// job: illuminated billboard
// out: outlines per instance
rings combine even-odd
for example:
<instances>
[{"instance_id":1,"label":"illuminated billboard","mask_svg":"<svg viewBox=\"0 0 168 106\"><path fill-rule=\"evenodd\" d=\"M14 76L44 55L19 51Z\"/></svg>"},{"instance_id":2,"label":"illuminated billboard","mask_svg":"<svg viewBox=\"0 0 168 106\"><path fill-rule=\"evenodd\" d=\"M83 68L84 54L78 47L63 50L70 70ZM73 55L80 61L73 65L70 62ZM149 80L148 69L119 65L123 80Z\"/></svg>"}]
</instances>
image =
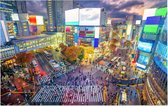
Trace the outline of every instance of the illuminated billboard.
<instances>
[{"instance_id":1,"label":"illuminated billboard","mask_svg":"<svg viewBox=\"0 0 168 106\"><path fill-rule=\"evenodd\" d=\"M99 27L95 27L95 38L99 38L100 32L100 28Z\"/></svg>"},{"instance_id":2,"label":"illuminated billboard","mask_svg":"<svg viewBox=\"0 0 168 106\"><path fill-rule=\"evenodd\" d=\"M43 16L36 16L36 24L39 25L44 25L44 23Z\"/></svg>"},{"instance_id":3,"label":"illuminated billboard","mask_svg":"<svg viewBox=\"0 0 168 106\"><path fill-rule=\"evenodd\" d=\"M161 20L161 16L154 16L150 17L147 17L145 24L149 24L154 25L159 24Z\"/></svg>"},{"instance_id":4,"label":"illuminated billboard","mask_svg":"<svg viewBox=\"0 0 168 106\"><path fill-rule=\"evenodd\" d=\"M85 9L80 9L80 12L79 25L84 26L99 26L100 24L101 9L102 8L83 8Z\"/></svg>"},{"instance_id":5,"label":"illuminated billboard","mask_svg":"<svg viewBox=\"0 0 168 106\"><path fill-rule=\"evenodd\" d=\"M162 58L167 59L167 52L168 48L167 45L164 44L160 42L158 42L156 49L156 51L155 52L162 57Z\"/></svg>"},{"instance_id":6,"label":"illuminated billboard","mask_svg":"<svg viewBox=\"0 0 168 106\"><path fill-rule=\"evenodd\" d=\"M157 8L153 8L149 9L145 9L144 12L143 16L143 20L144 20L148 19L146 18L150 16L155 16L155 13Z\"/></svg>"},{"instance_id":7,"label":"illuminated billboard","mask_svg":"<svg viewBox=\"0 0 168 106\"><path fill-rule=\"evenodd\" d=\"M36 20L36 16L29 16L29 24L32 25L36 25L37 21Z\"/></svg>"},{"instance_id":8,"label":"illuminated billboard","mask_svg":"<svg viewBox=\"0 0 168 106\"><path fill-rule=\"evenodd\" d=\"M150 53L152 49L153 44L151 43L139 41L138 44L138 50Z\"/></svg>"},{"instance_id":9,"label":"illuminated billboard","mask_svg":"<svg viewBox=\"0 0 168 106\"><path fill-rule=\"evenodd\" d=\"M79 30L79 36L82 37L94 37L95 35L95 31L94 27L80 27Z\"/></svg>"},{"instance_id":10,"label":"illuminated billboard","mask_svg":"<svg viewBox=\"0 0 168 106\"><path fill-rule=\"evenodd\" d=\"M136 20L136 25L140 25L141 24L141 20Z\"/></svg>"},{"instance_id":11,"label":"illuminated billboard","mask_svg":"<svg viewBox=\"0 0 168 106\"><path fill-rule=\"evenodd\" d=\"M12 20L15 21L19 21L19 17L18 14L14 13L15 14L11 14Z\"/></svg>"},{"instance_id":12,"label":"illuminated billboard","mask_svg":"<svg viewBox=\"0 0 168 106\"><path fill-rule=\"evenodd\" d=\"M155 16L159 16L166 17L167 11L167 7L163 8L160 8L156 10Z\"/></svg>"},{"instance_id":13,"label":"illuminated billboard","mask_svg":"<svg viewBox=\"0 0 168 106\"><path fill-rule=\"evenodd\" d=\"M79 25L79 8L75 9L65 11L65 25Z\"/></svg>"},{"instance_id":14,"label":"illuminated billboard","mask_svg":"<svg viewBox=\"0 0 168 106\"><path fill-rule=\"evenodd\" d=\"M149 57L144 55L139 55L139 57L137 63L136 62L137 67L144 69L145 69L147 64L148 64L149 60Z\"/></svg>"},{"instance_id":15,"label":"illuminated billboard","mask_svg":"<svg viewBox=\"0 0 168 106\"><path fill-rule=\"evenodd\" d=\"M146 33L150 33L157 34L158 32L158 25L145 25L144 28L144 32Z\"/></svg>"}]
</instances>

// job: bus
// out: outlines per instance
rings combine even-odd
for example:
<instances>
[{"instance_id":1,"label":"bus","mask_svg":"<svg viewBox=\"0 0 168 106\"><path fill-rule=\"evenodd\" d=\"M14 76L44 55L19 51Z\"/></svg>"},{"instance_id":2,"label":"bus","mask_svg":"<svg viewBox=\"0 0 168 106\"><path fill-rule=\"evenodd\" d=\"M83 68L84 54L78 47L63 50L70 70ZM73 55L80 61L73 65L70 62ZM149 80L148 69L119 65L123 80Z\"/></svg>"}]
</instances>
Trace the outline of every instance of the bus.
<instances>
[{"instance_id":1,"label":"bus","mask_svg":"<svg viewBox=\"0 0 168 106\"><path fill-rule=\"evenodd\" d=\"M34 60L32 61L33 67L37 67L38 65L36 61L37 60Z\"/></svg>"}]
</instances>

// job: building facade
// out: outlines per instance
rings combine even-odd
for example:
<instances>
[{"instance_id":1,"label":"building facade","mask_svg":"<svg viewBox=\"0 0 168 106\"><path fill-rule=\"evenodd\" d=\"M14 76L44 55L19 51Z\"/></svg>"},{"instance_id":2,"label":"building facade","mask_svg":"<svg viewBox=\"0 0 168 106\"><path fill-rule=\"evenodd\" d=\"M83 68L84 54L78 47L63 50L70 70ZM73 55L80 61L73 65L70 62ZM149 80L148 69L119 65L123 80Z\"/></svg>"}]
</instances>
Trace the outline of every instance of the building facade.
<instances>
[{"instance_id":1,"label":"building facade","mask_svg":"<svg viewBox=\"0 0 168 106\"><path fill-rule=\"evenodd\" d=\"M73 0L47 0L47 6L48 22L48 31L55 31L60 32L64 31L65 17L65 10L72 9L73 7Z\"/></svg>"}]
</instances>

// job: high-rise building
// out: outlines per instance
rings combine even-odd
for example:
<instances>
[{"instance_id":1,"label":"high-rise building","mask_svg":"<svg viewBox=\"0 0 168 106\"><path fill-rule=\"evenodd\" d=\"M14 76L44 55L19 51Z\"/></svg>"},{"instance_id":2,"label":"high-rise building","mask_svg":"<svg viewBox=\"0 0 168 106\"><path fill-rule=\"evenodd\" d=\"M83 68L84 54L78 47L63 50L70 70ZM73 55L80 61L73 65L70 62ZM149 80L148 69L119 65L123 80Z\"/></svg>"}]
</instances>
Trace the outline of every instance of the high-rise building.
<instances>
[{"instance_id":1,"label":"high-rise building","mask_svg":"<svg viewBox=\"0 0 168 106\"><path fill-rule=\"evenodd\" d=\"M62 32L64 30L65 18L65 13L64 15L65 10L73 9L73 0L48 0L47 3L48 20L48 31L55 31Z\"/></svg>"}]
</instances>

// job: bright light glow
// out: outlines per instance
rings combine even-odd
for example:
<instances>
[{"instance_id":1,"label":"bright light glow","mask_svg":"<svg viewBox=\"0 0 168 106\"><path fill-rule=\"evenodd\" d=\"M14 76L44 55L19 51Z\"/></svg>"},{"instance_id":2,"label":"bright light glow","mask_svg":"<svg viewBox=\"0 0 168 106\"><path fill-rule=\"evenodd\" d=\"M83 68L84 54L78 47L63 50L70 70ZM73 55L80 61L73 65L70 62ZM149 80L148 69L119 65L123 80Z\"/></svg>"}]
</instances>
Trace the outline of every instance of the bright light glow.
<instances>
[{"instance_id":1,"label":"bright light glow","mask_svg":"<svg viewBox=\"0 0 168 106\"><path fill-rule=\"evenodd\" d=\"M99 27L95 27L95 38L99 38L100 30L100 28Z\"/></svg>"},{"instance_id":2,"label":"bright light glow","mask_svg":"<svg viewBox=\"0 0 168 106\"><path fill-rule=\"evenodd\" d=\"M80 14L79 25L88 26L99 26L100 24L101 9L102 8L83 8L85 9L80 9Z\"/></svg>"},{"instance_id":3,"label":"bright light glow","mask_svg":"<svg viewBox=\"0 0 168 106\"><path fill-rule=\"evenodd\" d=\"M29 16L29 23L32 25L36 25L36 16Z\"/></svg>"},{"instance_id":4,"label":"bright light glow","mask_svg":"<svg viewBox=\"0 0 168 106\"><path fill-rule=\"evenodd\" d=\"M39 25L44 25L44 23L43 16L36 16L36 24Z\"/></svg>"},{"instance_id":5,"label":"bright light glow","mask_svg":"<svg viewBox=\"0 0 168 106\"><path fill-rule=\"evenodd\" d=\"M141 24L141 20L136 20L136 25L140 25Z\"/></svg>"},{"instance_id":6,"label":"bright light glow","mask_svg":"<svg viewBox=\"0 0 168 106\"><path fill-rule=\"evenodd\" d=\"M75 9L65 11L65 24L68 25L79 25L79 8Z\"/></svg>"},{"instance_id":7,"label":"bright light glow","mask_svg":"<svg viewBox=\"0 0 168 106\"><path fill-rule=\"evenodd\" d=\"M138 44L138 49L145 52L149 52L147 53L151 52L152 46L154 44L151 43L139 41Z\"/></svg>"},{"instance_id":8,"label":"bright light glow","mask_svg":"<svg viewBox=\"0 0 168 106\"><path fill-rule=\"evenodd\" d=\"M14 13L16 14L11 14L12 20L15 21L19 21L19 17L18 14Z\"/></svg>"},{"instance_id":9,"label":"bright light glow","mask_svg":"<svg viewBox=\"0 0 168 106\"><path fill-rule=\"evenodd\" d=\"M146 66L142 64L136 63L136 66L144 69L146 68Z\"/></svg>"},{"instance_id":10,"label":"bright light glow","mask_svg":"<svg viewBox=\"0 0 168 106\"><path fill-rule=\"evenodd\" d=\"M143 17L143 21L144 20L148 19L146 18L150 16L155 16L155 13L157 8L152 8L150 9L145 9Z\"/></svg>"}]
</instances>

